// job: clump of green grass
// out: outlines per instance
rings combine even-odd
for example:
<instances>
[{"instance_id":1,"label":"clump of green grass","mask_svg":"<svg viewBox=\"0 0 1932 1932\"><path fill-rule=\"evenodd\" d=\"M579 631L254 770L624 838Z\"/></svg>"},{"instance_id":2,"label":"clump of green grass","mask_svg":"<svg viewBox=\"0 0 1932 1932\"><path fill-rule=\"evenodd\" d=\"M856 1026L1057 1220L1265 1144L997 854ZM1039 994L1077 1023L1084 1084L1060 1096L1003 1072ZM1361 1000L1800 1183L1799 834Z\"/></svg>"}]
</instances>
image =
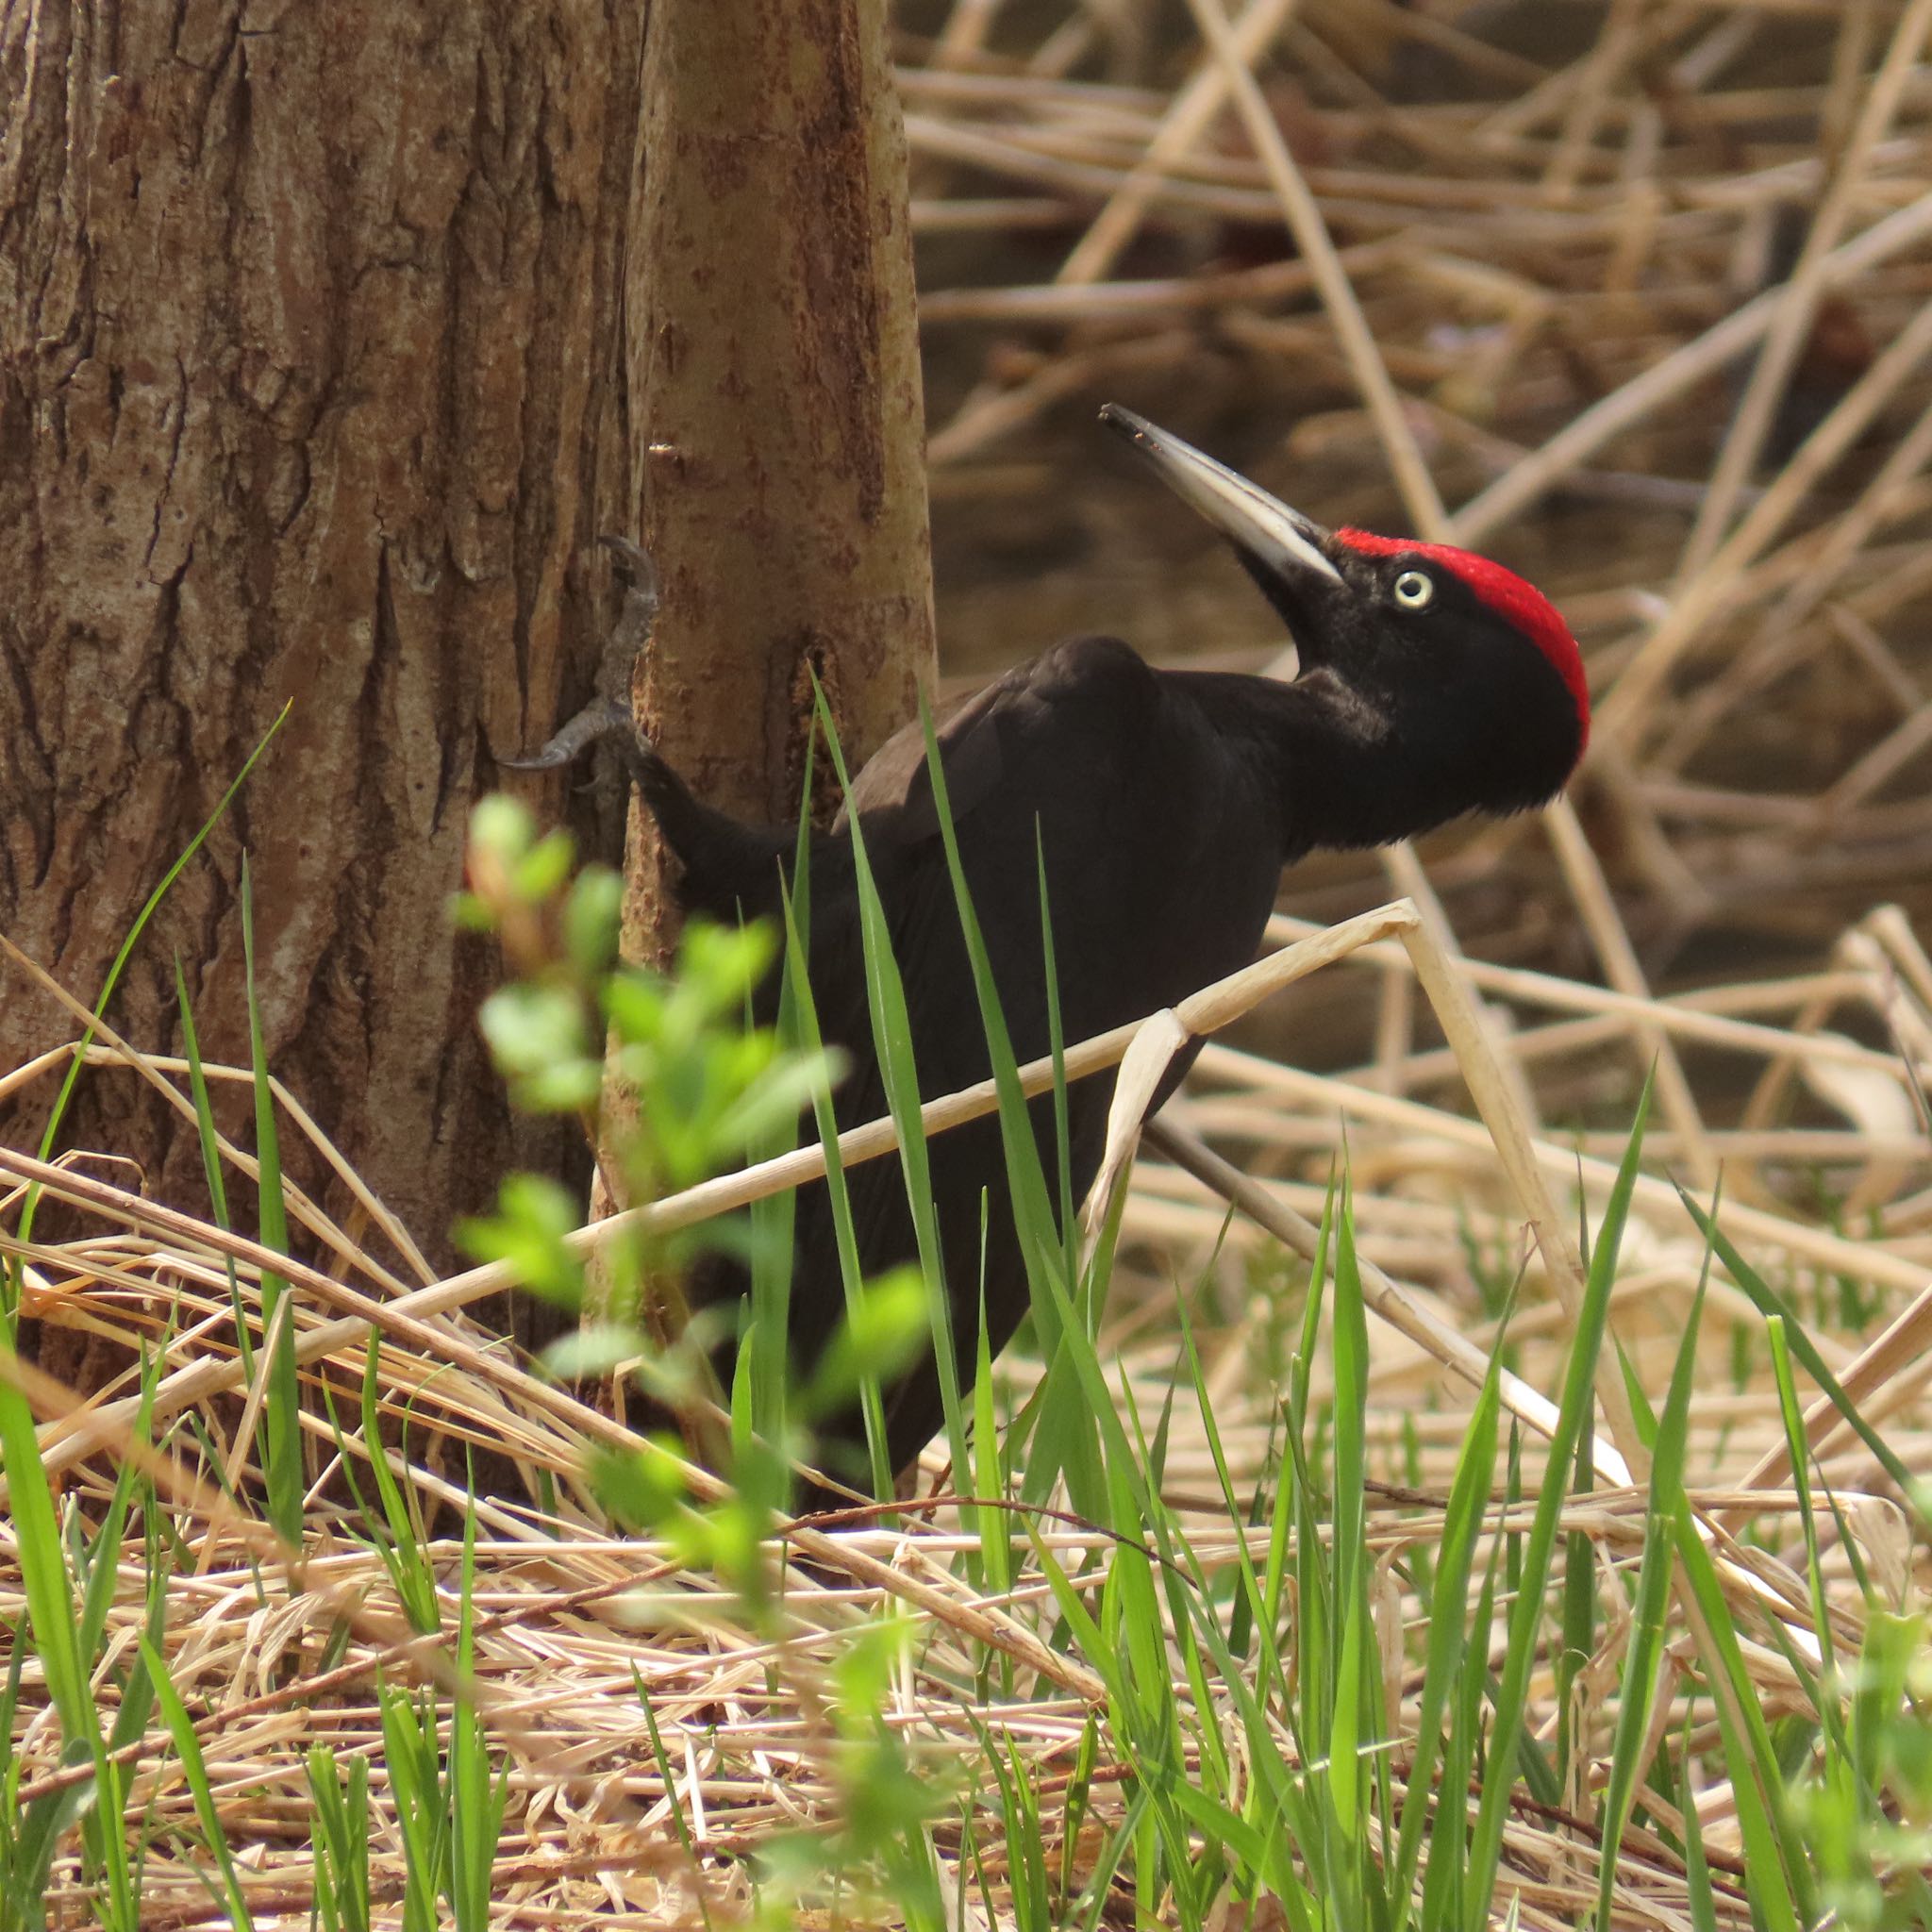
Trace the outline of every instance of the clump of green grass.
<instances>
[{"instance_id":1,"label":"clump of green grass","mask_svg":"<svg viewBox=\"0 0 1932 1932\"><path fill-rule=\"evenodd\" d=\"M1464 1210L1498 1320L1476 1387L1388 1431L1359 1204L1346 1171L1328 1189L1313 1259L1235 1378L1183 1280L1171 1322L1128 1362L1107 1338L1116 1223L1088 1248L1047 1174L961 888L1034 1297L1034 1393L1002 1432L992 1363L946 1399L951 1486L890 1528L834 1535L785 1522L790 1468L824 1402L889 1377L911 1332L947 1344L929 1242L919 1280L864 1283L843 1214L850 1335L832 1383L799 1383L782 1355L789 1234L780 1209L753 1218L754 1290L731 1388L704 1388L701 1331L643 1319L649 1267L677 1254L636 1241L603 1323L562 1357L574 1369L642 1358L649 1394L686 1417L712 1403L722 1477L675 1439L631 1444L533 1372L508 1371L450 1313L435 1354L375 1304L353 1335L331 1330L297 1213L262 1210L263 1245L237 1237L207 1069L192 1045L182 1072L200 1120L211 1206L192 1245L163 1239L133 1195L70 1193L144 1230L141 1251L46 1247L16 1215L8 1263L22 1294L53 1265L141 1291L102 1307L155 1320L108 1474L59 1448L76 1412L7 1353L0 1421L12 1542L0 1557L0 1610L14 1633L0 1721L0 1916L8 1924L254 1922L303 1910L325 1926L484 1924L510 1886L558 1910L615 1890L640 1911L952 1928L970 1907L996 1924L1448 1928L1531 1919L1607 1926L1662 1911L1701 1926L1925 1925L1932 1781L1924 1625L1900 1570L1885 1581L1866 1515L1817 1460L1799 1378L1824 1393L1915 1509L1909 1467L1834 1377L1824 1348L1708 1208L1690 1208L1714 1268L1759 1311L1755 1372L1792 1470L1749 1562L1708 1501L1691 1449L1707 1318L1703 1290L1687 1304L1669 1376L1651 1391L1631 1354L1622 1365L1648 1470L1635 1489L1604 1487L1594 1390L1644 1160L1647 1099L1596 1214L1575 1322L1524 1342L1496 1230ZM794 906L781 1027L746 1032L744 998L778 937L693 934L673 975L633 975L614 957L612 884L494 807L480 827L491 920L535 936L490 1027L526 1100L583 1116L598 1139L607 1024L650 1100L621 1167L633 1189L676 1188L790 1143L802 1106L839 1164ZM475 1238L539 1289L577 1296L587 1278L576 1203L523 1180ZM920 1187L925 1130L881 908L864 881L870 983L908 1187ZM508 1449L542 1478L543 1507L475 1492L464 1439ZM261 1189L282 1201L274 1090L258 1047L250 1085ZM1558 1394L1532 1435L1505 1367Z\"/></svg>"}]
</instances>

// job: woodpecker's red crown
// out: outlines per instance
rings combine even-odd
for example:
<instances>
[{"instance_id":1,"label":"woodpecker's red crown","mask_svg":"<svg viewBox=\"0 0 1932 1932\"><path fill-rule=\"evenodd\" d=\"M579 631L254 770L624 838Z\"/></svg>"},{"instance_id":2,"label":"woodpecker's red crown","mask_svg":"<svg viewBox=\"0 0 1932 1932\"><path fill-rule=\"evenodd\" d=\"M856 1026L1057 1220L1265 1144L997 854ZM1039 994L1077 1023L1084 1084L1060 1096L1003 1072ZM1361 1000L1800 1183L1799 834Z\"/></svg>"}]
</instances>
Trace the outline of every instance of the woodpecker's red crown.
<instances>
[{"instance_id":1,"label":"woodpecker's red crown","mask_svg":"<svg viewBox=\"0 0 1932 1932\"><path fill-rule=\"evenodd\" d=\"M1588 741L1591 720L1590 694L1580 649L1560 613L1540 591L1514 573L1486 558L1451 546L1387 537L1354 528L1336 529L1335 540L1360 554L1374 556L1414 555L1453 573L1479 600L1532 642L1558 673L1575 704L1580 733L1579 753Z\"/></svg>"}]
</instances>

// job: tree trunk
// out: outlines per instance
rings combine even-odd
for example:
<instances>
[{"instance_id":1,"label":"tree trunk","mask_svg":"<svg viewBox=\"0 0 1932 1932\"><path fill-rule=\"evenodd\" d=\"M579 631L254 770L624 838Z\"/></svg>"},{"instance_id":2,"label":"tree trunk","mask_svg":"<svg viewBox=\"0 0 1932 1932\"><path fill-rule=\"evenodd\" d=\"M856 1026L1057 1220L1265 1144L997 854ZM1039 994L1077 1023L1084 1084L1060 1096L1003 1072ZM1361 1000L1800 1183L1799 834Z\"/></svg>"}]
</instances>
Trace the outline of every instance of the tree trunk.
<instances>
[{"instance_id":1,"label":"tree trunk","mask_svg":"<svg viewBox=\"0 0 1932 1932\"><path fill-rule=\"evenodd\" d=\"M852 771L910 717L936 672L921 384L904 131L891 65L884 0L653 0L644 52L634 289L626 345L646 536L662 597L649 652L633 687L639 716L665 757L705 801L754 822L796 817L818 680ZM628 956L664 961L679 924L654 827L643 813L633 818L623 927ZM820 755L814 810L824 819L837 805L833 773ZM607 1132L621 1133L635 1113L616 1083L607 1098ZM594 1281L587 1319L601 1313L604 1285Z\"/></svg>"},{"instance_id":2,"label":"tree trunk","mask_svg":"<svg viewBox=\"0 0 1932 1932\"><path fill-rule=\"evenodd\" d=\"M457 1213L489 1199L517 1143L472 1019L498 969L493 949L457 938L447 917L472 801L496 778L492 757L534 744L591 686L612 595L593 536L629 525L635 494L618 320L636 142L641 13L632 1L321 0L257 16L230 0L179 7L0 4L0 927L90 1002L135 913L287 700L294 710L227 821L178 883L141 945L110 1017L139 1043L164 1048L175 1036L171 959L178 952L209 1057L246 1058L238 879L244 846L252 858L259 991L271 1063L434 1256ZM133 1155L175 1199L203 1198L193 1136L123 1074L92 1075L71 1139ZM15 981L0 992L0 1070L73 1033L71 1023ZM45 1088L4 1129L26 1140L44 1119Z\"/></svg>"},{"instance_id":3,"label":"tree trunk","mask_svg":"<svg viewBox=\"0 0 1932 1932\"><path fill-rule=\"evenodd\" d=\"M658 570L663 602L641 686L641 714L661 750L705 800L754 821L797 816L815 674L824 685L852 770L910 716L936 666L905 135L890 66L884 0L654 0L645 49L637 299L627 341L649 546ZM669 922L650 851L634 871L630 932L647 953L661 948Z\"/></svg>"}]
</instances>

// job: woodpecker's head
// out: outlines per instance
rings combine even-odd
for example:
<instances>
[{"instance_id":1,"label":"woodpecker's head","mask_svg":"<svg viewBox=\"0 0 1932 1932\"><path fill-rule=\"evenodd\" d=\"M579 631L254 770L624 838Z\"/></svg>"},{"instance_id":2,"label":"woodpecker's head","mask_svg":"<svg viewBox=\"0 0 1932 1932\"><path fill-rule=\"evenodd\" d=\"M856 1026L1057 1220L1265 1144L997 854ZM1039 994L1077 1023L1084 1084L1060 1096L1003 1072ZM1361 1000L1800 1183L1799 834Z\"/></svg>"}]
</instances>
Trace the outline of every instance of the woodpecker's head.
<instances>
[{"instance_id":1,"label":"woodpecker's head","mask_svg":"<svg viewBox=\"0 0 1932 1932\"><path fill-rule=\"evenodd\" d=\"M1459 549L1346 529L1327 531L1218 461L1127 410L1108 404L1101 419L1128 437L1172 489L1230 541L1247 570L1291 628L1300 660L1296 682L1322 687L1334 697L1337 726L1386 743L1391 758L1405 760L1409 777L1439 788L1447 816L1467 808L1507 813L1544 802L1558 791L1580 758L1590 733L1589 695L1580 651L1562 617L1539 591L1497 563Z\"/></svg>"}]
</instances>

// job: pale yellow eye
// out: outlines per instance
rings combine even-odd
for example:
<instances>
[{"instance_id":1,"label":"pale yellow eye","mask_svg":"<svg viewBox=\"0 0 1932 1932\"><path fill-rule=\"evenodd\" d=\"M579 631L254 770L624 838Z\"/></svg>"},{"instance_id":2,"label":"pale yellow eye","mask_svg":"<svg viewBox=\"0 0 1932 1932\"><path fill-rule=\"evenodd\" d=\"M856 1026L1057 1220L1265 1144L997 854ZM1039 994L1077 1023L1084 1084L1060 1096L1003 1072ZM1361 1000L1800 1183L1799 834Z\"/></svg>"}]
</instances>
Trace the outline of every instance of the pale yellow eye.
<instances>
[{"instance_id":1,"label":"pale yellow eye","mask_svg":"<svg viewBox=\"0 0 1932 1932\"><path fill-rule=\"evenodd\" d=\"M1397 576L1392 587L1395 600L1403 608L1413 610L1419 610L1426 607L1432 600L1435 589L1432 579L1421 571L1407 570Z\"/></svg>"}]
</instances>

